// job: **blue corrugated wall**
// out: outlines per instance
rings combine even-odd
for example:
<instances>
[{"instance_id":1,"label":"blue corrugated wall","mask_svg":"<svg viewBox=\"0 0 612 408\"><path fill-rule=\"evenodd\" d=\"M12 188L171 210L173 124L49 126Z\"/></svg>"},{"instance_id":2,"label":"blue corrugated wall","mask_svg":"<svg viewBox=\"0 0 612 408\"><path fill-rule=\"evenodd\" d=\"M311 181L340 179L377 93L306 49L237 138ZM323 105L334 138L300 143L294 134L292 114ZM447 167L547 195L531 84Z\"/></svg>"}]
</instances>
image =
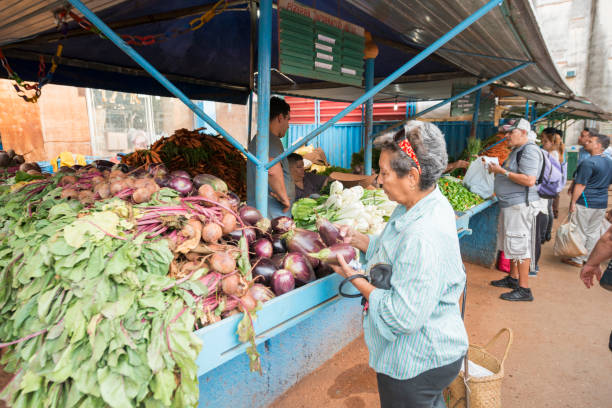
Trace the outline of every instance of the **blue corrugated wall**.
<instances>
[{"instance_id":1,"label":"blue corrugated wall","mask_svg":"<svg viewBox=\"0 0 612 408\"><path fill-rule=\"evenodd\" d=\"M316 147L321 147L325 152L329 163L334 166L349 168L352 154L361 150L362 146L362 136L363 128L360 123L336 124L309 143ZM456 159L466 148L471 126L471 121L450 121L448 122L432 122L438 126L445 136L449 158ZM313 131L317 126L313 124L301 124L299 125L290 125L287 135L283 140L285 146L290 145ZM485 140L496 132L496 128L492 122L478 122L477 137ZM375 123L374 128L375 133L389 126L389 123Z\"/></svg>"}]
</instances>

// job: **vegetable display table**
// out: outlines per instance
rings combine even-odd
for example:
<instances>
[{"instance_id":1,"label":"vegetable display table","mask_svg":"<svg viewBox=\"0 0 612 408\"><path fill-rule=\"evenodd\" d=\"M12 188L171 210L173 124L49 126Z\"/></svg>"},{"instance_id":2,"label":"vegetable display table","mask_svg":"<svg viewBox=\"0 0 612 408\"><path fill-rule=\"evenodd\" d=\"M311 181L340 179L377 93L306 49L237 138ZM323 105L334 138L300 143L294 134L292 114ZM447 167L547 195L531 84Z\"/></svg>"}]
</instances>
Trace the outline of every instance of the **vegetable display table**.
<instances>
[{"instance_id":1,"label":"vegetable display table","mask_svg":"<svg viewBox=\"0 0 612 408\"><path fill-rule=\"evenodd\" d=\"M265 303L255 322L258 350L261 355L262 374L249 372L249 360L245 351L249 344L240 344L236 334L236 328L243 314L236 315L196 331L196 335L203 341L203 348L197 360L200 389L200 407L247 407L256 408L268 405L294 384L319 366L361 334L361 307L358 301L338 297L338 286L342 279L339 275L334 274L313 282Z\"/></svg>"}]
</instances>

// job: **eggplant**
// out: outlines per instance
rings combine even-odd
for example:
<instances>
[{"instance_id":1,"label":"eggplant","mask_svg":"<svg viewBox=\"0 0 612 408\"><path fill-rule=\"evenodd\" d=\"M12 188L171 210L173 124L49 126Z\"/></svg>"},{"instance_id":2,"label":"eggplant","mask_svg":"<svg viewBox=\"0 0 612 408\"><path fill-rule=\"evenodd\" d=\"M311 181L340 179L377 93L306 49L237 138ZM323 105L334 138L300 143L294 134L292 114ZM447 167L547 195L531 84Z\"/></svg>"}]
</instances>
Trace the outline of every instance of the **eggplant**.
<instances>
[{"instance_id":1,"label":"eggplant","mask_svg":"<svg viewBox=\"0 0 612 408\"><path fill-rule=\"evenodd\" d=\"M41 169L39 165L35 162L27 162L29 163L24 163L19 166L19 171L27 172L32 170L37 172L41 172Z\"/></svg>"},{"instance_id":2,"label":"eggplant","mask_svg":"<svg viewBox=\"0 0 612 408\"><path fill-rule=\"evenodd\" d=\"M238 196L238 195L231 191L228 191L226 195L227 199L229 202L232 209L236 209L239 207L240 203L240 199Z\"/></svg>"},{"instance_id":3,"label":"eggplant","mask_svg":"<svg viewBox=\"0 0 612 408\"><path fill-rule=\"evenodd\" d=\"M6 151L7 155L8 155L9 159L13 159L16 154L14 150L12 149L8 149L10 150Z\"/></svg>"},{"instance_id":4,"label":"eggplant","mask_svg":"<svg viewBox=\"0 0 612 408\"><path fill-rule=\"evenodd\" d=\"M285 253L281 254L274 254L271 259L277 269L281 269L283 265L284 261L284 257L285 258L287 254Z\"/></svg>"},{"instance_id":5,"label":"eggplant","mask_svg":"<svg viewBox=\"0 0 612 408\"><path fill-rule=\"evenodd\" d=\"M286 216L282 216L272 219L272 229L274 233L280 234L284 234L295 228L295 224L292 219Z\"/></svg>"},{"instance_id":6,"label":"eggplant","mask_svg":"<svg viewBox=\"0 0 612 408\"><path fill-rule=\"evenodd\" d=\"M347 244L337 244L327 248L325 248L316 253L309 253L308 255L313 258L319 259L324 263L331 265L339 265L337 258L338 255L342 255L344 259L347 264L356 258L356 251L351 245Z\"/></svg>"},{"instance_id":7,"label":"eggplant","mask_svg":"<svg viewBox=\"0 0 612 408\"><path fill-rule=\"evenodd\" d=\"M256 234L253 228L248 227L243 230L241 229L237 229L233 231L226 235L226 239L230 240L228 241L238 242L243 235L243 231L249 245L255 241L256 239Z\"/></svg>"},{"instance_id":8,"label":"eggplant","mask_svg":"<svg viewBox=\"0 0 612 408\"><path fill-rule=\"evenodd\" d=\"M273 254L273 247L271 242L265 238L261 238L254 243L252 247L253 251L254 251L257 258L271 258Z\"/></svg>"},{"instance_id":9,"label":"eggplant","mask_svg":"<svg viewBox=\"0 0 612 408\"><path fill-rule=\"evenodd\" d=\"M275 254L283 254L287 252L287 248L286 247L283 239L279 236L273 236L272 240L273 252Z\"/></svg>"},{"instance_id":10,"label":"eggplant","mask_svg":"<svg viewBox=\"0 0 612 408\"><path fill-rule=\"evenodd\" d=\"M95 160L93 163L96 168L102 170L110 169L116 164L112 162L107 160Z\"/></svg>"},{"instance_id":11,"label":"eggplant","mask_svg":"<svg viewBox=\"0 0 612 408\"><path fill-rule=\"evenodd\" d=\"M267 286L271 285L272 275L279 269L272 260L266 258L262 258L255 262L252 272L253 278Z\"/></svg>"},{"instance_id":12,"label":"eggplant","mask_svg":"<svg viewBox=\"0 0 612 408\"><path fill-rule=\"evenodd\" d=\"M193 182L198 190L202 185L206 184L211 186L216 192L223 193L227 193L228 189L227 184L221 179L215 176L208 174L198 174L193 178Z\"/></svg>"},{"instance_id":13,"label":"eggplant","mask_svg":"<svg viewBox=\"0 0 612 408\"><path fill-rule=\"evenodd\" d=\"M271 286L274 292L277 296L279 296L292 290L295 288L295 280L293 274L289 271L284 269L280 269L273 273Z\"/></svg>"},{"instance_id":14,"label":"eggplant","mask_svg":"<svg viewBox=\"0 0 612 408\"><path fill-rule=\"evenodd\" d=\"M312 266L315 267L319 265L319 259L308 255L311 253L317 253L326 247L317 233L302 229L296 228L283 235L287 249L291 252L298 252L307 256Z\"/></svg>"},{"instance_id":15,"label":"eggplant","mask_svg":"<svg viewBox=\"0 0 612 408\"><path fill-rule=\"evenodd\" d=\"M189 179L178 176L173 176L168 183L168 187L173 189L183 196L187 196L189 194L193 191L193 183Z\"/></svg>"},{"instance_id":16,"label":"eggplant","mask_svg":"<svg viewBox=\"0 0 612 408\"><path fill-rule=\"evenodd\" d=\"M256 225L258 221L259 221L263 218L260 212L256 208L246 205L241 207L239 211L239 215L243 222L247 224L252 226Z\"/></svg>"},{"instance_id":17,"label":"eggplant","mask_svg":"<svg viewBox=\"0 0 612 408\"><path fill-rule=\"evenodd\" d=\"M262 217L255 225L256 229L257 227L257 232L262 236L269 236L269 235L271 228L271 223L269 219L264 217Z\"/></svg>"},{"instance_id":18,"label":"eggplant","mask_svg":"<svg viewBox=\"0 0 612 408\"><path fill-rule=\"evenodd\" d=\"M283 269L290 271L293 275L297 286L300 286L315 280L315 276L314 271L311 265L305 256L300 253L295 252L293 253L288 253L284 260L283 265Z\"/></svg>"},{"instance_id":19,"label":"eggplant","mask_svg":"<svg viewBox=\"0 0 612 408\"><path fill-rule=\"evenodd\" d=\"M320 279L327 276L332 274L335 272L330 265L329 265L325 263L321 262L315 270L314 270L316 278Z\"/></svg>"},{"instance_id":20,"label":"eggplant","mask_svg":"<svg viewBox=\"0 0 612 408\"><path fill-rule=\"evenodd\" d=\"M170 176L173 178L179 177L181 178L185 178L191 181L191 177L187 171L183 170L175 170L170 173Z\"/></svg>"},{"instance_id":21,"label":"eggplant","mask_svg":"<svg viewBox=\"0 0 612 408\"><path fill-rule=\"evenodd\" d=\"M117 163L119 164L114 165L112 169L110 170L114 170L117 169L124 173L128 173L130 171L130 167L128 165L121 163Z\"/></svg>"},{"instance_id":22,"label":"eggplant","mask_svg":"<svg viewBox=\"0 0 612 408\"><path fill-rule=\"evenodd\" d=\"M319 233L321 238L326 245L329 246L344 242L340 234L340 230L328 220L324 218L318 218L316 222L316 227Z\"/></svg>"},{"instance_id":23,"label":"eggplant","mask_svg":"<svg viewBox=\"0 0 612 408\"><path fill-rule=\"evenodd\" d=\"M8 167L10 163L11 160L6 152L2 151L0 151L0 167Z\"/></svg>"}]
</instances>

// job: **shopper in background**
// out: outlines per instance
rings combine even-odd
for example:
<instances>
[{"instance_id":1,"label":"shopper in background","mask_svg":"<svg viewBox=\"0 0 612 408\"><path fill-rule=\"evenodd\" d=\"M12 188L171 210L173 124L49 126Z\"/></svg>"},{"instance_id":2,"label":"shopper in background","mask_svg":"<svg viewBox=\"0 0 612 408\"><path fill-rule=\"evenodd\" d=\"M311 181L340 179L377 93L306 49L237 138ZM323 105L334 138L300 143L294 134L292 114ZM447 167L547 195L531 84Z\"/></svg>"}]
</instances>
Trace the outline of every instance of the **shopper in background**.
<instances>
[{"instance_id":1,"label":"shopper in background","mask_svg":"<svg viewBox=\"0 0 612 408\"><path fill-rule=\"evenodd\" d=\"M500 211L497 242L498 250L502 250L507 258L511 261L511 275L499 280L490 282L493 286L509 288L513 291L501 295L502 299L512 301L533 301L533 296L528 281L531 261L535 251L535 218L538 210L532 204L540 199L536 186L536 180L541 170L542 162L542 155L538 146L528 140L528 133L531 129L529 122L524 119L512 122L505 128L509 147L513 149L503 165L489 164L489 171L495 174L495 192L500 204Z\"/></svg>"},{"instance_id":2,"label":"shopper in background","mask_svg":"<svg viewBox=\"0 0 612 408\"><path fill-rule=\"evenodd\" d=\"M579 151L578 158L578 165L587 158L591 156L587 149L585 148L587 141L598 133L596 129L585 127L581 132L579 136L578 143L581 147Z\"/></svg>"},{"instance_id":3,"label":"shopper in background","mask_svg":"<svg viewBox=\"0 0 612 408\"><path fill-rule=\"evenodd\" d=\"M295 183L295 199L296 201L300 199L309 197L314 194L319 194L321 190L328 183L329 179L327 176L316 174L316 172L305 172L304 164L304 160L302 156L292 152L287 158L289 163L292 178Z\"/></svg>"},{"instance_id":4,"label":"shopper in background","mask_svg":"<svg viewBox=\"0 0 612 408\"><path fill-rule=\"evenodd\" d=\"M588 251L587 255L569 259L564 257L561 262L577 267L581 267L600 236L602 224L608 203L608 189L612 181L612 161L602 154L610 144L610 138L604 135L597 134L588 138L585 143L585 149L590 155L579 164L576 173L569 211L575 214L573 218L580 232L585 239L585 246Z\"/></svg>"},{"instance_id":5,"label":"shopper in background","mask_svg":"<svg viewBox=\"0 0 612 408\"><path fill-rule=\"evenodd\" d=\"M536 212L536 228L535 240L533 244L534 248L534 255L530 267L529 276L536 277L539 271L539 261L541 254L541 245L546 242L546 233L548 229L549 219L549 199L540 197L539 200L534 201L532 204ZM529 143L537 143L541 141L537 139L537 135L532 129L528 133L528 139Z\"/></svg>"},{"instance_id":6,"label":"shopper in background","mask_svg":"<svg viewBox=\"0 0 612 408\"><path fill-rule=\"evenodd\" d=\"M290 216L291 205L295 200L295 185L291 176L288 160L286 158L269 169L268 181L269 185L268 208L268 214L269 218L273 218L284 215ZM284 152L284 148L281 141L289 127L290 113L290 105L282 99L277 97L271 97L270 102L269 141L269 159L271 160ZM255 187L256 165L247 159L247 201L249 205L255 206ZM249 144L248 149L252 154L256 155L257 138L257 134Z\"/></svg>"},{"instance_id":7,"label":"shopper in background","mask_svg":"<svg viewBox=\"0 0 612 408\"><path fill-rule=\"evenodd\" d=\"M436 185L447 164L446 144L443 135L434 124L411 120L400 131L381 136L376 142L381 149L379 181L388 197L399 203L380 236L366 236L342 226L341 232L346 241L366 254L366 271L383 264L391 267L390 290L377 288L363 278L353 277L352 283L368 301L363 320L365 341L369 351L369 364L377 373L379 395L382 408L410 407L445 408L442 392L458 375L463 357L467 351L468 340L458 305L466 280L461 258L453 210ZM342 267L336 269L344 278L357 274L339 257Z\"/></svg>"},{"instance_id":8,"label":"shopper in background","mask_svg":"<svg viewBox=\"0 0 612 408\"><path fill-rule=\"evenodd\" d=\"M560 133L556 128L546 128L541 133L542 148L550 154L550 160L554 159L558 161L564 171L564 181L567 177L566 170L566 166L563 165L564 147ZM548 219L547 228L545 234L545 242L550 241L552 237L552 233L553 219L559 218L558 217L559 193L553 198L548 200Z\"/></svg>"}]
</instances>

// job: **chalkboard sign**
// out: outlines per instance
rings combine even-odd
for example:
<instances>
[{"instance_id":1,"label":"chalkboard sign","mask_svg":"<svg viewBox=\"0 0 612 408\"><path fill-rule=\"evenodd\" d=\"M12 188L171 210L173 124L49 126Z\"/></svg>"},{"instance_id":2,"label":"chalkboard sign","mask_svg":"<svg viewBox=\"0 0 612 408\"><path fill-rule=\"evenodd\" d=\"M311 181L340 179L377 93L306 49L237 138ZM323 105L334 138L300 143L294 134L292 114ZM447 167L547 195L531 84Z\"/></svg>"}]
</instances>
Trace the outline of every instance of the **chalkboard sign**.
<instances>
[{"instance_id":1,"label":"chalkboard sign","mask_svg":"<svg viewBox=\"0 0 612 408\"><path fill-rule=\"evenodd\" d=\"M451 117L471 115L474 113L475 98L476 92L471 93L451 103ZM494 121L495 105L495 95L483 90L481 94L479 114L479 121ZM452 91L452 95L456 95L469 89L475 86L475 82L471 84L453 84Z\"/></svg>"},{"instance_id":2,"label":"chalkboard sign","mask_svg":"<svg viewBox=\"0 0 612 408\"><path fill-rule=\"evenodd\" d=\"M279 69L284 73L331 82L359 86L363 84L364 62L365 32L363 28L347 22L325 13L291 0L278 0L279 28Z\"/></svg>"}]
</instances>

